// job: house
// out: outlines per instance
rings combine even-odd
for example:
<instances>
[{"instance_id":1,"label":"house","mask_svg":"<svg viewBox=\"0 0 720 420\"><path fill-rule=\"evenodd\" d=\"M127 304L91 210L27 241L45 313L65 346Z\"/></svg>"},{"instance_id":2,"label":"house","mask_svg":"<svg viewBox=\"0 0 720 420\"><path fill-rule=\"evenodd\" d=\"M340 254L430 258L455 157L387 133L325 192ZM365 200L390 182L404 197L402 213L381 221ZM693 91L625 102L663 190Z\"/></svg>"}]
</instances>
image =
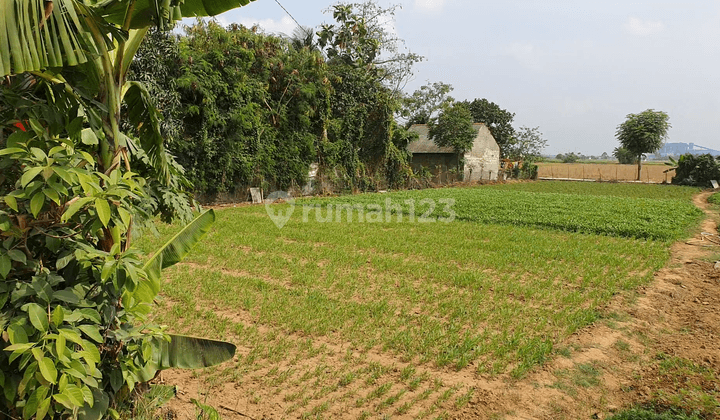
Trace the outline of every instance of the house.
<instances>
[{"instance_id":1,"label":"house","mask_svg":"<svg viewBox=\"0 0 720 420\"><path fill-rule=\"evenodd\" d=\"M458 176L457 171L460 155L451 147L438 147L433 140L429 138L429 127L423 123L414 125L409 129L419 134L419 138L408 145L408 150L412 153L411 166L416 173L421 172L423 168L430 171L434 182L446 183L461 179L465 181L488 180L496 180L500 167L500 149L489 130L484 124L475 122L474 126L477 130L477 135L471 149L464 154L464 164L462 170L462 177Z\"/></svg>"}]
</instances>

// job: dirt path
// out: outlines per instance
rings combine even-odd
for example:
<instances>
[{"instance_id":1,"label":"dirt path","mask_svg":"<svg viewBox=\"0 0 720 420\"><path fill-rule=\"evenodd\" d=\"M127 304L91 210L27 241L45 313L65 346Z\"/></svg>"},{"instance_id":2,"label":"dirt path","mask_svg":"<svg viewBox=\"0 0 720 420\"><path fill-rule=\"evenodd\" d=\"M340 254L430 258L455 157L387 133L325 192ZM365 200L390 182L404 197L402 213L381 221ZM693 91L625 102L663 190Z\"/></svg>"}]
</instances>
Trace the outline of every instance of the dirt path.
<instances>
[{"instance_id":1,"label":"dirt path","mask_svg":"<svg viewBox=\"0 0 720 420\"><path fill-rule=\"evenodd\" d=\"M458 372L422 366L429 376L442 381L445 387L472 392L469 401L458 410L447 404L450 419L604 419L622 407L640 403L671 403L673 395L684 393L680 403L699 404L694 397L709 405L716 404L707 395L718 397L720 393L715 379L720 375L720 316L717 309L720 304L720 273L709 260L718 250L678 242L671 249L671 258L666 267L656 273L652 283L632 293L619 295L607 308L605 317L555 346L561 354L519 381L504 377L490 379L465 370ZM167 383L178 385L181 392L169 405L175 418L195 418L196 410L190 400L204 394L208 404L215 406L225 419L272 419L299 418L303 410L288 412L290 383L286 381L282 396L279 389L263 386L274 368L268 367L249 376L243 386L238 383L209 384L191 372L173 371L162 374ZM384 354L353 355L355 362L348 362L348 348L337 348L331 340L323 344L324 351L293 366L280 366L280 370L303 370L326 366L328 384L338 383L332 372L345 364L355 368L367 366L387 366L390 376L399 376L408 365ZM330 407L310 418L359 418L363 412L357 408L357 398L366 391L358 390L348 398L335 386L324 399L333 402ZM423 415L435 403L418 399L423 388L404 394L397 406L409 400L418 401L411 412L394 414L392 418L436 418L441 411ZM706 200L711 193L706 191L694 197L694 203L708 214L701 226L702 232L716 232L716 213L710 210ZM218 317L233 317L217 309ZM366 418L380 418L377 413ZM236 323L247 320L231 319Z\"/></svg>"}]
</instances>

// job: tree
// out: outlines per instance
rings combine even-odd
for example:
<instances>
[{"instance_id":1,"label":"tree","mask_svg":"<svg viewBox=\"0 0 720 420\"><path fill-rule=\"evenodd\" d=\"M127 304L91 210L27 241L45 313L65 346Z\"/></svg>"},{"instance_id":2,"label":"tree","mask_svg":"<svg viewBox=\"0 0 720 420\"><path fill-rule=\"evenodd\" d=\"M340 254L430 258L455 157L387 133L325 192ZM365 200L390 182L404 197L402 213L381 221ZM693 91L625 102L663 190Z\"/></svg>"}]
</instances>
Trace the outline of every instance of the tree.
<instances>
[{"instance_id":1,"label":"tree","mask_svg":"<svg viewBox=\"0 0 720 420\"><path fill-rule=\"evenodd\" d=\"M669 122L669 117L665 112L649 109L638 114L628 114L625 122L619 125L616 132L616 136L622 147L628 151L634 156L638 166L638 179L640 181L643 155L647 153L653 153L658 150L666 139L668 130L671 126Z\"/></svg>"},{"instance_id":2,"label":"tree","mask_svg":"<svg viewBox=\"0 0 720 420\"><path fill-rule=\"evenodd\" d=\"M531 128L522 126L517 132L516 137L514 142L506 147L506 157L515 160L533 161L537 159L541 156L542 150L547 146L547 140L542 138L542 133L539 132L539 127Z\"/></svg>"},{"instance_id":3,"label":"tree","mask_svg":"<svg viewBox=\"0 0 720 420\"><path fill-rule=\"evenodd\" d=\"M512 122L515 114L501 108L496 104L485 99L476 99L471 102L464 102L468 107L472 115L474 123L482 123L486 125L500 148L501 157L505 157L509 147L515 140L515 131L512 126Z\"/></svg>"},{"instance_id":4,"label":"tree","mask_svg":"<svg viewBox=\"0 0 720 420\"><path fill-rule=\"evenodd\" d=\"M393 21L396 11L401 5L392 5L384 9L375 0L369 0L362 3L338 3L325 11L332 12L336 24L323 24L318 34L319 44L324 50L329 60L342 60L345 64L359 67L366 66L374 69L381 83L388 87L394 96L399 96L403 88L412 76L412 67L425 58L417 54L405 51L404 42L388 29L388 23Z\"/></svg>"},{"instance_id":5,"label":"tree","mask_svg":"<svg viewBox=\"0 0 720 420\"><path fill-rule=\"evenodd\" d=\"M454 102L454 99L448 95L454 88L450 85L439 81L434 83L425 85L411 95L404 98L400 114L401 117L406 120L405 127L408 128L414 124L428 124L432 118L436 117L438 112L445 106Z\"/></svg>"},{"instance_id":6,"label":"tree","mask_svg":"<svg viewBox=\"0 0 720 420\"><path fill-rule=\"evenodd\" d=\"M607 152L603 152L601 156L600 155L600 159L604 160L608 160L609 158L609 156Z\"/></svg>"},{"instance_id":7,"label":"tree","mask_svg":"<svg viewBox=\"0 0 720 420\"><path fill-rule=\"evenodd\" d=\"M336 24L325 24L318 33L320 45L328 59L329 79L334 91L331 98L331 116L328 121L326 133L323 137L318 148L318 159L322 167L342 168L352 188L371 189L376 187L375 176L384 172L385 178L395 183L409 170L405 146L412 136L392 118L400 107L400 90L410 76L412 65L421 59L417 54L399 52L401 41L387 31L387 23L399 5L383 9L373 1L362 3L340 3L330 7Z\"/></svg>"},{"instance_id":8,"label":"tree","mask_svg":"<svg viewBox=\"0 0 720 420\"><path fill-rule=\"evenodd\" d=\"M616 147L613 151L613 156L617 159L620 164L635 164L637 158L634 153L631 152L623 147Z\"/></svg>"},{"instance_id":9,"label":"tree","mask_svg":"<svg viewBox=\"0 0 720 420\"><path fill-rule=\"evenodd\" d=\"M431 120L429 124L429 136L439 147L452 147L458 155L462 156L467 150L471 149L474 141L477 135L477 130L473 125L472 116L466 105L462 103L453 103L444 107L444 108L435 120ZM458 169L460 169L462 162L461 158L458 162Z\"/></svg>"}]
</instances>

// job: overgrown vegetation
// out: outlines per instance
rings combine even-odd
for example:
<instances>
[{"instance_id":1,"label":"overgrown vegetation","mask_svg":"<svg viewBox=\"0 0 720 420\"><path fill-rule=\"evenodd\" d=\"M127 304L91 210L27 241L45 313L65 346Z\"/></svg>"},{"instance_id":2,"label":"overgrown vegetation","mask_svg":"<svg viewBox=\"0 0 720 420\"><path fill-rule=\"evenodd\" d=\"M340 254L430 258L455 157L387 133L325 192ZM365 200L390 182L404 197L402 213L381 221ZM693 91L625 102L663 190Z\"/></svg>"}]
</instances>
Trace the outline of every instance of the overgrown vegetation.
<instances>
[{"instance_id":1,"label":"overgrown vegetation","mask_svg":"<svg viewBox=\"0 0 720 420\"><path fill-rule=\"evenodd\" d=\"M0 83L0 293L0 413L10 418L65 418L100 419L107 416L118 417L118 409L125 403L132 404L137 385L151 380L158 370L170 367L205 367L231 358L235 348L232 344L167 334L164 328L149 322L148 315L160 287L160 271L180 261L207 230L215 218L212 210L202 214L145 261L132 245L133 236L152 216L165 212L168 218L190 214L182 171L165 152L157 113L143 84L125 79L128 67L151 22L162 28L182 13L180 6L167 3L161 6L123 1L101 4L64 1L46 2L31 0L8 3L0 17L0 70L4 77ZM216 14L245 2L215 2ZM202 13L196 0L182 5Z\"/></svg>"},{"instance_id":2,"label":"overgrown vegetation","mask_svg":"<svg viewBox=\"0 0 720 420\"><path fill-rule=\"evenodd\" d=\"M711 187L711 180L715 180L720 182L720 157L715 157L709 154L699 155L686 154L681 156L674 162L675 170L675 174L672 180L672 184L683 185L692 185L704 187Z\"/></svg>"}]
</instances>

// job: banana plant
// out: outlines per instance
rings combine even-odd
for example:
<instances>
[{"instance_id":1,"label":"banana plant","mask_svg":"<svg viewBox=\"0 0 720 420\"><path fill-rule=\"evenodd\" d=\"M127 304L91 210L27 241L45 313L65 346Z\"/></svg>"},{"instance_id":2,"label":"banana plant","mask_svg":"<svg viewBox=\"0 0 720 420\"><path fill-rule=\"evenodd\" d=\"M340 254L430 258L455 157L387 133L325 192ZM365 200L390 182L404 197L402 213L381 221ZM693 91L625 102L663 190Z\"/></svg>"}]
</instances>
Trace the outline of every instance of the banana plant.
<instances>
[{"instance_id":1,"label":"banana plant","mask_svg":"<svg viewBox=\"0 0 720 420\"><path fill-rule=\"evenodd\" d=\"M164 30L183 17L213 16L236 7L247 5L251 0L171 0L167 1L147 0L3 0L0 6L0 76L29 72L52 83L63 84L67 82L59 68L71 66L83 66L81 71L98 82L94 98L99 104L102 131L98 145L99 162L106 171L122 165L129 160L132 149L128 144L127 136L120 132L121 104L126 100L130 106L129 122L139 129L141 146L149 157L158 178L168 182L170 175L157 118L157 111L153 109L146 90L136 83L127 83L126 78L132 60L152 24Z\"/></svg>"},{"instance_id":2,"label":"banana plant","mask_svg":"<svg viewBox=\"0 0 720 420\"><path fill-rule=\"evenodd\" d=\"M166 29L180 17L209 16L250 3L246 0L0 0L0 88L16 86L15 79L29 80L20 86L32 93L29 107L4 107L17 116L0 122L0 130L9 135L0 147L0 306L0 408L24 419L49 417L98 418L108 413L118 395L130 395L135 383L150 379L156 370L171 367L200 367L226 360L235 353L231 344L170 334L144 321L160 285L160 270L180 261L207 231L214 220L212 210L200 215L142 266L139 254L130 247L133 222L143 211L137 204L143 195L145 180L132 170L132 157L146 157L154 171L153 177L167 184L175 175L169 167L159 126L159 115L143 85L125 79L134 56L151 24ZM127 104L126 117L138 138L121 131L121 104ZM0 103L12 100L18 95L0 96Z\"/></svg>"}]
</instances>

